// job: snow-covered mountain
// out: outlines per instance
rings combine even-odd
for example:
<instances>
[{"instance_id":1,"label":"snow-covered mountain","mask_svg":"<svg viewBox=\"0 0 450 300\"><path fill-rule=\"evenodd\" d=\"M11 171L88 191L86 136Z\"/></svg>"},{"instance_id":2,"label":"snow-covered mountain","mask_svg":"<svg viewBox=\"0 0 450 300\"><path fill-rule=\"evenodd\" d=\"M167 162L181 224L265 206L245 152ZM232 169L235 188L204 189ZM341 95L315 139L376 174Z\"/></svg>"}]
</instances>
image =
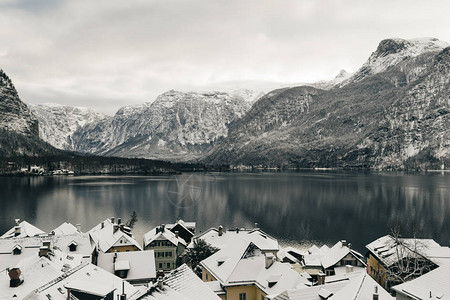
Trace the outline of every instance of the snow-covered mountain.
<instances>
[{"instance_id":1,"label":"snow-covered mountain","mask_svg":"<svg viewBox=\"0 0 450 300\"><path fill-rule=\"evenodd\" d=\"M241 90L234 92L206 92L202 93L190 92L186 93L171 90L159 96L154 102L120 108L114 117L109 117L97 122L90 123L79 129L73 135L74 150L84 152L112 156L151 158L178 160L188 160L202 156L207 151L211 149L217 140L227 136L229 124L243 116L250 109L252 101L256 97L254 92Z\"/></svg>"},{"instance_id":2,"label":"snow-covered mountain","mask_svg":"<svg viewBox=\"0 0 450 300\"><path fill-rule=\"evenodd\" d=\"M258 100L244 117L233 123L226 138L219 142L203 161L208 164L253 165L303 167L360 167L386 169L395 168L439 168L450 165L450 47L443 48L447 44L434 39L407 40L383 40L364 65L341 86L326 90L305 86L274 90Z\"/></svg>"},{"instance_id":3,"label":"snow-covered mountain","mask_svg":"<svg viewBox=\"0 0 450 300\"><path fill-rule=\"evenodd\" d=\"M406 40L398 38L386 39L380 42L375 52L373 52L366 62L362 65L360 69L351 76L337 84L340 86L344 86L348 84L360 81L366 77L375 74L383 72L396 65L406 59L418 56L425 53L434 53L442 51L445 48L450 46L448 43L435 38L422 38Z\"/></svg>"},{"instance_id":4,"label":"snow-covered mountain","mask_svg":"<svg viewBox=\"0 0 450 300\"><path fill-rule=\"evenodd\" d=\"M38 121L28 108L26 104L21 101L17 92L10 78L0 69L0 128L11 130L19 134L32 135L38 136L39 132L38 125Z\"/></svg>"},{"instance_id":5,"label":"snow-covered mountain","mask_svg":"<svg viewBox=\"0 0 450 300\"><path fill-rule=\"evenodd\" d=\"M96 122L106 118L106 116L91 109L83 107L73 107L64 105L48 103L50 104L40 104L36 105L32 104L28 104L32 112L37 118L39 121L39 127L40 137L45 141L57 148L67 150L73 150L72 134L78 129L88 123Z\"/></svg>"}]
</instances>

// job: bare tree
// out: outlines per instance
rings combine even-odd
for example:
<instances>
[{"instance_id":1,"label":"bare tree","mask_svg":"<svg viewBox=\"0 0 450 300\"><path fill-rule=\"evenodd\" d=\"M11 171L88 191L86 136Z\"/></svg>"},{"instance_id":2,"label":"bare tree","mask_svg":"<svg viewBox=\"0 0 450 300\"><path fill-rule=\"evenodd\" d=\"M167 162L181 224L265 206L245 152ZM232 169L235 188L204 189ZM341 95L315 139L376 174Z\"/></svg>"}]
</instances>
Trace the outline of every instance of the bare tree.
<instances>
[{"instance_id":1,"label":"bare tree","mask_svg":"<svg viewBox=\"0 0 450 300\"><path fill-rule=\"evenodd\" d=\"M408 281L427 273L438 266L427 257L427 252L428 246L426 241L417 238L415 233L412 238L405 238L401 237L399 229L396 228L391 231L391 248L383 255L386 260L392 263L385 269L386 275L386 279L390 286Z\"/></svg>"}]
</instances>

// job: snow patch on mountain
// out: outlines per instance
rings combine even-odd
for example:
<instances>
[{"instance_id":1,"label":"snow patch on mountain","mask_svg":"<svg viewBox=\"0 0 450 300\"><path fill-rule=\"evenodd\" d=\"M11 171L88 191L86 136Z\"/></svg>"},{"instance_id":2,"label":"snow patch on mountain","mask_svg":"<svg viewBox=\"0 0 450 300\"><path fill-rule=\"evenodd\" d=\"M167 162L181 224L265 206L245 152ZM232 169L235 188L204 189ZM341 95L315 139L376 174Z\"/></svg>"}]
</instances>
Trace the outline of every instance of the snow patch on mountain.
<instances>
[{"instance_id":1,"label":"snow patch on mountain","mask_svg":"<svg viewBox=\"0 0 450 300\"><path fill-rule=\"evenodd\" d=\"M418 56L428 52L438 52L450 46L448 43L439 40L435 38L420 38L407 40L398 38L394 38L392 39L386 39L380 42L375 52L374 51L368 59L355 74L354 74L337 85L341 86L341 87L350 83L358 82L370 75L381 73L396 65L402 61L409 58Z\"/></svg>"},{"instance_id":2,"label":"snow patch on mountain","mask_svg":"<svg viewBox=\"0 0 450 300\"><path fill-rule=\"evenodd\" d=\"M52 103L47 103L43 104L29 104L29 106L34 115L39 119L39 125L40 137L45 141L57 148L67 150L73 150L72 134L78 129L89 123L96 122L105 118L106 116L91 109L84 107L74 107Z\"/></svg>"}]
</instances>

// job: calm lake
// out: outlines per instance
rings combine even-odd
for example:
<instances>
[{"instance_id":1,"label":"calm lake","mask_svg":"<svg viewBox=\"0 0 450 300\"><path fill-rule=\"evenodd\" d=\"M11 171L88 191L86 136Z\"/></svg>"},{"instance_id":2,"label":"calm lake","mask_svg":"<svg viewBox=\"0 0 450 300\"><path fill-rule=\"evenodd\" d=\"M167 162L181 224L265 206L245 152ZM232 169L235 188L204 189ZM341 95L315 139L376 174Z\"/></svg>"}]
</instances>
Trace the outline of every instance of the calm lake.
<instances>
[{"instance_id":1,"label":"calm lake","mask_svg":"<svg viewBox=\"0 0 450 300\"><path fill-rule=\"evenodd\" d=\"M371 241L388 233L395 225L400 225L405 236L415 232L418 236L432 238L443 245L450 245L450 174L436 173L416 174L394 173L374 173L334 171L307 171L303 172L231 173L187 173L179 176L161 177L139 176L21 177L21 178L0 177L0 234L14 226L14 218L28 221L45 231L50 231L64 222L81 223L83 231L87 231L103 219L113 216L128 220L132 212L136 211L139 219L134 230L135 235L142 244L142 234L161 223L172 223L178 218L197 222L197 232L220 225L226 228L244 227L251 228L256 221L261 229L286 243L306 245L312 242L332 244L343 238L352 243L354 248L365 253L364 246Z\"/></svg>"}]
</instances>

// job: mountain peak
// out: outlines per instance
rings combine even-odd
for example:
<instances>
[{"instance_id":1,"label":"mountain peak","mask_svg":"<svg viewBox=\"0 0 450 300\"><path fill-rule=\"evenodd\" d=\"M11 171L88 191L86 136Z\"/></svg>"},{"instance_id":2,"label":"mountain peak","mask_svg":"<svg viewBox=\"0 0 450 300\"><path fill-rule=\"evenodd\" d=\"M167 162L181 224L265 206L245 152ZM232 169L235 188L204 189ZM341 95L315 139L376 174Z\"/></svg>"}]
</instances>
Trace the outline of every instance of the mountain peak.
<instances>
[{"instance_id":1,"label":"mountain peak","mask_svg":"<svg viewBox=\"0 0 450 300\"><path fill-rule=\"evenodd\" d=\"M450 45L449 44L436 38L424 37L426 38L418 38L406 40L407 39L395 38L385 39L380 42L375 52L374 51L368 59L356 73L341 83L340 87L350 83L360 81L367 76L383 72L402 61L408 58L415 57L425 53L441 51Z\"/></svg>"}]
</instances>

